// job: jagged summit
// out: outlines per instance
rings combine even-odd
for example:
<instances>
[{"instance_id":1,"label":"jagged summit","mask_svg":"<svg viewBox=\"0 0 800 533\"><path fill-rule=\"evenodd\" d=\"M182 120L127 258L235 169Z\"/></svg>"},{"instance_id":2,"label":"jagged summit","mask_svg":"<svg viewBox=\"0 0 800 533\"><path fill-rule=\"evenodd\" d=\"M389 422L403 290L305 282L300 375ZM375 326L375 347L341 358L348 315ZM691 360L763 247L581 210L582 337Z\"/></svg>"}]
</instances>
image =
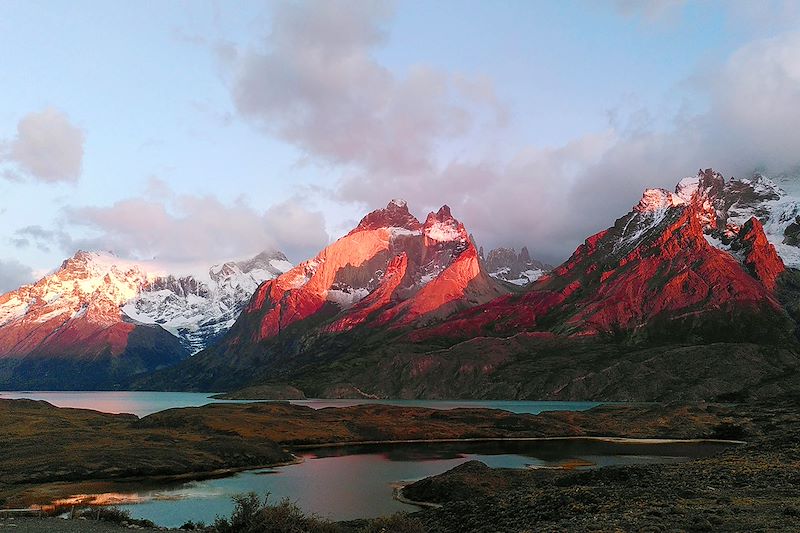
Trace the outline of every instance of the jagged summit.
<instances>
[{"instance_id":1,"label":"jagged summit","mask_svg":"<svg viewBox=\"0 0 800 533\"><path fill-rule=\"evenodd\" d=\"M680 196L664 189L647 189L643 194L642 198L634 208L634 210L641 213L650 212L659 212L674 207L681 206L685 203Z\"/></svg>"},{"instance_id":2,"label":"jagged summit","mask_svg":"<svg viewBox=\"0 0 800 533\"><path fill-rule=\"evenodd\" d=\"M10 356L25 356L32 353L70 355L78 352L117 355L126 352L130 337L160 331L184 346L175 353L181 357L185 349L192 353L205 347L228 329L259 284L288 270L291 266L281 252L263 252L249 260L229 262L207 268L198 274L168 274L162 264L124 260L111 253L79 250L55 271L32 284L23 286L0 297L0 358Z\"/></svg>"},{"instance_id":3,"label":"jagged summit","mask_svg":"<svg viewBox=\"0 0 800 533\"><path fill-rule=\"evenodd\" d=\"M335 319L324 327L331 332L341 332L367 322L403 324L429 316L440 316L472 302L486 301L502 292L481 269L477 253L463 224L454 218L447 205L429 214L423 225L411 215L405 202L394 200L385 208L374 211L365 216L355 229L323 250L314 258L301 264L259 288L239 321L225 341L231 347L247 342L261 342L279 335L289 327L312 317L334 315Z\"/></svg>"},{"instance_id":4,"label":"jagged summit","mask_svg":"<svg viewBox=\"0 0 800 533\"><path fill-rule=\"evenodd\" d=\"M682 179L676 187L676 194L691 206L709 241L718 248L729 251L731 243L750 219L754 217L758 220L768 241L773 245L787 267L800 268L800 240L796 238L800 224L800 193L797 189L798 178L783 176L773 179L756 172L750 178L726 180L721 174L707 168L695 176Z\"/></svg>"},{"instance_id":5,"label":"jagged summit","mask_svg":"<svg viewBox=\"0 0 800 533\"><path fill-rule=\"evenodd\" d=\"M514 248L501 247L493 249L484 257L480 252L490 276L519 286L529 285L539 279L547 272L552 270L552 266L531 258L528 248L523 246L518 254Z\"/></svg>"},{"instance_id":6,"label":"jagged summit","mask_svg":"<svg viewBox=\"0 0 800 533\"><path fill-rule=\"evenodd\" d=\"M464 243L470 241L469 236L463 224L455 219L452 215L449 206L444 205L436 212L430 212L427 217L423 227L423 232L426 237L434 241L443 242L449 242L456 241Z\"/></svg>"},{"instance_id":7,"label":"jagged summit","mask_svg":"<svg viewBox=\"0 0 800 533\"><path fill-rule=\"evenodd\" d=\"M406 230L412 232L418 232L421 228L420 222L409 211L406 202L402 200L392 200L387 204L386 208L375 210L366 215L360 222L350 233L372 230L383 228L397 228Z\"/></svg>"}]
</instances>

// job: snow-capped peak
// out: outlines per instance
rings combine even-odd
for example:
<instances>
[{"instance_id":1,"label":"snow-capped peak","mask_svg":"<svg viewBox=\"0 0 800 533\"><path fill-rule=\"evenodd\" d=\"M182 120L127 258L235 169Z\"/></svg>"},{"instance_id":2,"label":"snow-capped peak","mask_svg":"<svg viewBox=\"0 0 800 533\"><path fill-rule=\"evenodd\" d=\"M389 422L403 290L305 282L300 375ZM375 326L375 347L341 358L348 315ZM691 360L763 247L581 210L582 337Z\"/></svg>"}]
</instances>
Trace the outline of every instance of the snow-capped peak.
<instances>
[{"instance_id":1,"label":"snow-capped peak","mask_svg":"<svg viewBox=\"0 0 800 533\"><path fill-rule=\"evenodd\" d=\"M77 319L108 325L129 319L146 324L159 324L179 338L183 344L194 351L202 348L230 326L259 284L290 269L291 265L280 252L266 252L246 261L230 262L203 269L206 273L184 275L166 274L163 264L125 260L107 252L90 252L82 250L63 262L60 268L31 285L27 285L0 297L0 326L20 320L42 323L57 319L61 322Z\"/></svg>"},{"instance_id":2,"label":"snow-capped peak","mask_svg":"<svg viewBox=\"0 0 800 533\"><path fill-rule=\"evenodd\" d=\"M405 200L401 199L392 199L387 207L392 206L394 206L400 208L407 208L407 203Z\"/></svg>"},{"instance_id":3,"label":"snow-capped peak","mask_svg":"<svg viewBox=\"0 0 800 533\"><path fill-rule=\"evenodd\" d=\"M684 205L684 201L680 196L665 189L658 188L656 189L647 189L639 202L634 208L634 210L641 213L646 212L655 212L664 210L679 206Z\"/></svg>"},{"instance_id":4,"label":"snow-capped peak","mask_svg":"<svg viewBox=\"0 0 800 533\"><path fill-rule=\"evenodd\" d=\"M463 225L453 218L449 206L443 205L437 213L430 212L423 227L423 233L430 239L441 242L465 241L469 238Z\"/></svg>"}]
</instances>

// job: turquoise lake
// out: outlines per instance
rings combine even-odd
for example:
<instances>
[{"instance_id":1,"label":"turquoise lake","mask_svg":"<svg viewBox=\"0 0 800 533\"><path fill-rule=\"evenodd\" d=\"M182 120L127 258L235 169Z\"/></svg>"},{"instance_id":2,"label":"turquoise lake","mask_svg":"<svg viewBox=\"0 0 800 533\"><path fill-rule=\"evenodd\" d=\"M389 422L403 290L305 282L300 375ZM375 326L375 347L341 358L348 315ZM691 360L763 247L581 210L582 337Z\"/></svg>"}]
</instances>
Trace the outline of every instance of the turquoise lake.
<instances>
[{"instance_id":1,"label":"turquoise lake","mask_svg":"<svg viewBox=\"0 0 800 533\"><path fill-rule=\"evenodd\" d=\"M251 400L234 401L212 399L213 393L126 391L0 391L0 399L26 398L36 400L43 400L59 407L65 407L89 409L111 413L131 413L141 417L170 408L202 406L211 403L247 403ZM499 401L490 400L482 401L396 400L340 400L310 399L308 400L291 400L292 404L305 405L313 408L338 407L374 403L405 406L426 407L440 409L451 409L463 407L501 409L517 413L525 413L536 414L541 412L558 410L577 411L589 409L600 404L596 402Z\"/></svg>"}]
</instances>

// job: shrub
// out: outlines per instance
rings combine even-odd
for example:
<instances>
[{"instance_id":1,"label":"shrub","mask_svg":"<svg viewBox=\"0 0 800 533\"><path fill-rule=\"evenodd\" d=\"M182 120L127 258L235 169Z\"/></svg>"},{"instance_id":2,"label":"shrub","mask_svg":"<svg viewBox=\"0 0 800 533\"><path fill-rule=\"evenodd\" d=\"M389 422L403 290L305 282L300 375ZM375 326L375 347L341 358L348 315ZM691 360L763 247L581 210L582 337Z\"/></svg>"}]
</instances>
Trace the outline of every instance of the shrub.
<instances>
[{"instance_id":1,"label":"shrub","mask_svg":"<svg viewBox=\"0 0 800 533\"><path fill-rule=\"evenodd\" d=\"M426 530L421 522L417 519L401 512L387 517L383 517L372 520L365 526L359 530L359 533L425 533Z\"/></svg>"},{"instance_id":2,"label":"shrub","mask_svg":"<svg viewBox=\"0 0 800 533\"><path fill-rule=\"evenodd\" d=\"M188 521L179 527L180 530L193 531L204 531L207 529L205 523L201 522Z\"/></svg>"},{"instance_id":3,"label":"shrub","mask_svg":"<svg viewBox=\"0 0 800 533\"><path fill-rule=\"evenodd\" d=\"M236 495L232 498L235 505L234 511L229 518L217 517L211 530L217 533L336 533L338 529L332 522L312 516L308 517L300 510L298 506L287 498L275 504L269 503L269 494L261 501L257 494L252 493Z\"/></svg>"},{"instance_id":4,"label":"shrub","mask_svg":"<svg viewBox=\"0 0 800 533\"><path fill-rule=\"evenodd\" d=\"M113 507L96 507L79 512L77 516L86 518L91 520L95 520L119 524L125 522L143 527L155 528L156 524L149 520L132 518L129 511Z\"/></svg>"}]
</instances>

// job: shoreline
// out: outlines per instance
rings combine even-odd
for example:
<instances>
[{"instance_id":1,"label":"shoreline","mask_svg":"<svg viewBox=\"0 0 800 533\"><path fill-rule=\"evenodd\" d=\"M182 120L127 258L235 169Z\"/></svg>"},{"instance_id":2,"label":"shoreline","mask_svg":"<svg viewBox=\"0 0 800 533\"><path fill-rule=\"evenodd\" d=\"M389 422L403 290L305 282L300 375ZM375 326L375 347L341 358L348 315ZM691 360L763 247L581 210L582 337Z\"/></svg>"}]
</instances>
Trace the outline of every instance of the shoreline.
<instances>
[{"instance_id":1,"label":"shoreline","mask_svg":"<svg viewBox=\"0 0 800 533\"><path fill-rule=\"evenodd\" d=\"M336 442L316 444L307 444L286 446L290 449L303 450L312 450L318 448L334 448L352 446L381 445L466 443L499 442L524 442L581 440L625 444L719 444L742 445L747 444L747 441L704 438L683 439L671 438L646 438L607 436L552 436L550 437L487 437L465 438L431 439L372 440L343 442Z\"/></svg>"},{"instance_id":2,"label":"shoreline","mask_svg":"<svg viewBox=\"0 0 800 533\"><path fill-rule=\"evenodd\" d=\"M170 484L168 483L198 481L231 477L239 473L302 464L306 459L292 451L334 448L342 448L354 446L476 443L511 442L591 441L624 444L641 444L648 445L671 444L720 444L736 446L746 444L746 441L718 439L697 439L634 438L610 436L561 436L559 437L488 437L455 439L411 439L340 442L306 445L287 446L286 449L292 454L293 460L275 463L250 466L224 468L207 471L194 471L180 474L99 479L98 478L70 481L55 481L32 485L33 489L57 483L77 487L85 483L133 484L141 483ZM403 503L423 508L429 507L437 508L441 505L428 502L412 500L403 496L402 489L411 483L399 482L393 485L393 498ZM60 507L49 502L44 504L33 504L28 508L33 511ZM84 493L64 495L65 498L84 495ZM104 504L85 503L89 506L104 506Z\"/></svg>"},{"instance_id":3,"label":"shoreline","mask_svg":"<svg viewBox=\"0 0 800 533\"><path fill-rule=\"evenodd\" d=\"M77 488L86 483L132 484L141 483L164 484L226 478L244 472L302 464L306 459L293 451L310 451L314 449L343 448L354 446L362 446L435 444L525 442L588 441L624 444L656 445L663 444L709 444L744 445L745 441L718 439L696 439L635 438L611 436L560 436L558 437L485 437L456 439L412 439L356 441L286 446L286 450L290 452L294 459L275 463L237 467L224 468L207 471L195 471L179 474L98 479L98 478L69 481L55 481L32 485L30 489L43 488L54 483ZM399 483L393 486L393 497L401 502L423 508L440 506L432 503L412 500L403 496L402 490L408 483ZM33 504L28 508L34 511L60 507L57 505L53 506L52 502L62 498L57 498L47 503ZM63 498L85 495L81 493L64 494ZM86 505L102 505L87 503Z\"/></svg>"},{"instance_id":4,"label":"shoreline","mask_svg":"<svg viewBox=\"0 0 800 533\"><path fill-rule=\"evenodd\" d=\"M402 491L407 486L414 482L398 482L393 484L392 483L393 493L393 499L402 503L415 506L422 509L426 508L437 509L442 507L442 505L437 503L413 500L404 496Z\"/></svg>"}]
</instances>

